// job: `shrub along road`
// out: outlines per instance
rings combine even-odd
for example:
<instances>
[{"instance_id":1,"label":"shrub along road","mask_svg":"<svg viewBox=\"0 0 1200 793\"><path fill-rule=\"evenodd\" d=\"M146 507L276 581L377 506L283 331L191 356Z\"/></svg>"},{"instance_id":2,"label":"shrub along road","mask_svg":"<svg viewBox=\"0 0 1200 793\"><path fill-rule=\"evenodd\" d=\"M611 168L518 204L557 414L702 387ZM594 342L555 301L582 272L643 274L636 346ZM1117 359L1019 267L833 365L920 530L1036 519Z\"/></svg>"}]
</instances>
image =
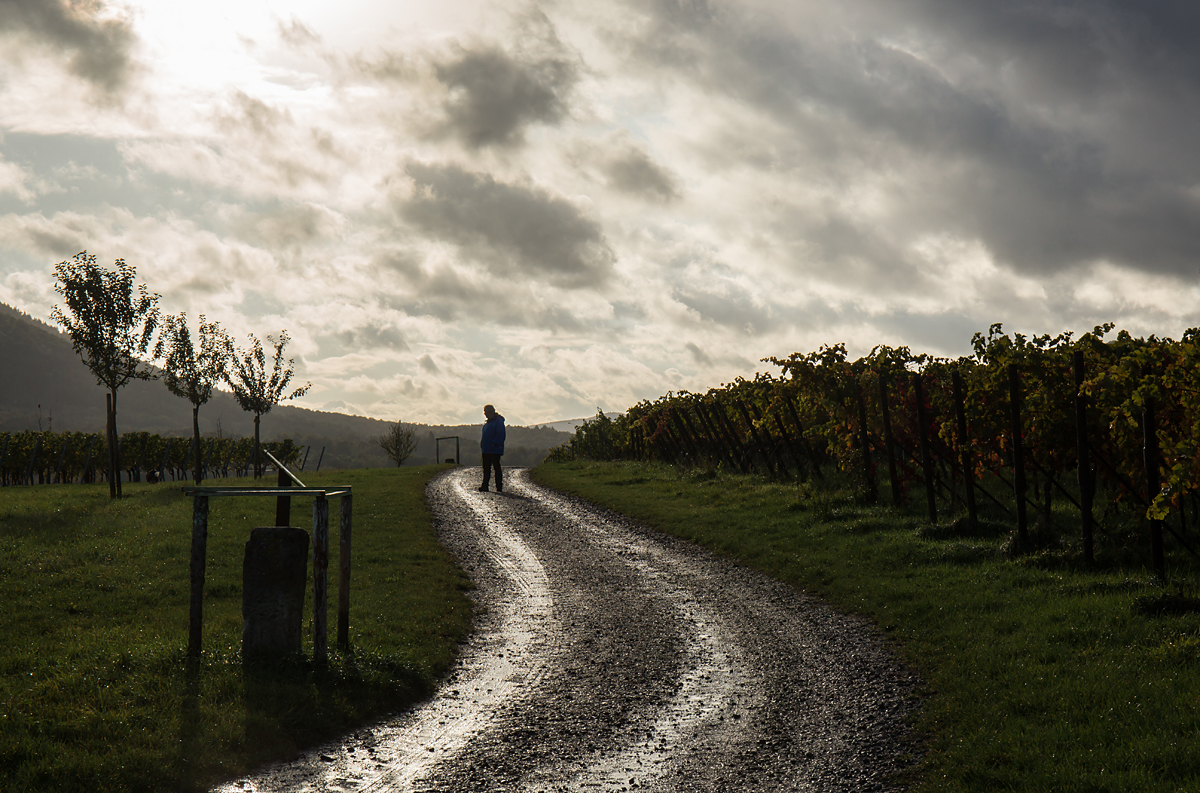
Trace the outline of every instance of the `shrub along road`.
<instances>
[{"instance_id":1,"label":"shrub along road","mask_svg":"<svg viewBox=\"0 0 1200 793\"><path fill-rule=\"evenodd\" d=\"M476 492L477 469L460 469L435 479L428 492L430 509L443 541L475 581L477 626L446 686L420 709L247 779L231 783L222 790L436 790L440 791L587 790L884 790L913 757L908 731L919 681L896 662L881 636L864 620L847 616L785 585L609 512L531 484L523 471L513 471L505 494Z\"/></svg>"}]
</instances>

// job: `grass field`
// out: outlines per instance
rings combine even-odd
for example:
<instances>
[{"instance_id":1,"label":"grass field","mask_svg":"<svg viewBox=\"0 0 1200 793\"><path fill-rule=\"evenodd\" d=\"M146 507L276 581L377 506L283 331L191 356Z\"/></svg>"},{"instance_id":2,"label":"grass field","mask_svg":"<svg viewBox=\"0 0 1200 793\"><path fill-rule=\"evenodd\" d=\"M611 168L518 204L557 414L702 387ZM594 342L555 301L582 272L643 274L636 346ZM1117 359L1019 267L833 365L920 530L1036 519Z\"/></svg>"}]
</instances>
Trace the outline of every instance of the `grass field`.
<instances>
[{"instance_id":1,"label":"grass field","mask_svg":"<svg viewBox=\"0 0 1200 793\"><path fill-rule=\"evenodd\" d=\"M240 664L242 559L251 527L274 523L274 498L211 499L202 659L193 665L184 658L187 641L191 504L175 484L125 484L123 501L110 501L106 484L18 487L0 490L0 765L0 789L8 791L122 791L203 790L218 781L408 705L430 692L471 623L466 581L433 537L423 497L424 485L442 466L323 473L305 477L308 485L352 485L355 498L349 656L335 652L337 556L336 501L331 505L330 582L330 663L322 669L305 662L254 672ZM292 525L311 527L311 500L295 498ZM311 654L311 580L305 614L305 652Z\"/></svg>"},{"instance_id":2,"label":"grass field","mask_svg":"<svg viewBox=\"0 0 1200 793\"><path fill-rule=\"evenodd\" d=\"M687 472L647 463L578 463L542 464L533 474L541 483L574 493L736 559L822 597L840 607L873 618L927 683L919 729L927 744L914 786L920 791L1200 791L1200 606L1195 569L1177 560L1164 587L1145 571L1115 568L1088 572L1064 554L1005 555L1006 534L998 529L972 537L951 522L934 528L922 517L868 504L851 490L829 492L737 475Z\"/></svg>"}]
</instances>

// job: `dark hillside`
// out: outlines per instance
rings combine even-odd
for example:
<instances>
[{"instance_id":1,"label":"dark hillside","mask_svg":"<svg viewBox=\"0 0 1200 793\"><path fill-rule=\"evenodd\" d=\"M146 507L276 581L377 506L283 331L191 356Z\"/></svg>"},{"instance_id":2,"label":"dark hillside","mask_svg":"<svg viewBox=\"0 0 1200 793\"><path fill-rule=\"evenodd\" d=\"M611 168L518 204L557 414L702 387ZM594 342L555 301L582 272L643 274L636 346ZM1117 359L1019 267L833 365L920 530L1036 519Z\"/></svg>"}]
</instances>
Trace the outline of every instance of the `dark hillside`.
<instances>
[{"instance_id":1,"label":"dark hillside","mask_svg":"<svg viewBox=\"0 0 1200 793\"><path fill-rule=\"evenodd\" d=\"M0 302L0 431L45 430L103 432L105 392L73 349L65 333ZM307 468L314 468L322 447L326 447L322 468L371 467L391 465L375 441L391 424L384 420L279 405L261 421L264 441L291 437L298 445L313 446ZM191 406L156 381L135 381L118 392L118 428L120 432L142 431L183 436L191 436ZM230 394L219 392L200 411L201 432L206 436L252 436L253 418L240 409ZM509 427L506 462L512 466L539 462L549 448L565 442L571 435L550 429ZM419 444L408 465L435 461L434 438L458 435L461 439L462 463L477 464L480 425L446 426L415 425ZM443 442L443 458L453 449Z\"/></svg>"}]
</instances>

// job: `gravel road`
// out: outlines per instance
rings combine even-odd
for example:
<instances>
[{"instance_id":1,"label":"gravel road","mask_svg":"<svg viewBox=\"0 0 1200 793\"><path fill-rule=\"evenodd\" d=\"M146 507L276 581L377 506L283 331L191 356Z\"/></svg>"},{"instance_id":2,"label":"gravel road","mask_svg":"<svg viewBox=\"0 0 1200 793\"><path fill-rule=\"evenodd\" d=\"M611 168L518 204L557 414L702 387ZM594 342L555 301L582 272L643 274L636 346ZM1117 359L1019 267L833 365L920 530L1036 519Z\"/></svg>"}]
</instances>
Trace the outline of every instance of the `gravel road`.
<instances>
[{"instance_id":1,"label":"gravel road","mask_svg":"<svg viewBox=\"0 0 1200 793\"><path fill-rule=\"evenodd\" d=\"M907 724L916 704L917 677L898 663L875 628L768 578L609 512L532 484L521 470L508 471L506 492L477 493L480 469L457 469L431 482L428 497L441 538L476 583L476 628L451 676L439 693L414 711L219 789L225 791L884 791L898 789L888 780L915 752Z\"/></svg>"}]
</instances>

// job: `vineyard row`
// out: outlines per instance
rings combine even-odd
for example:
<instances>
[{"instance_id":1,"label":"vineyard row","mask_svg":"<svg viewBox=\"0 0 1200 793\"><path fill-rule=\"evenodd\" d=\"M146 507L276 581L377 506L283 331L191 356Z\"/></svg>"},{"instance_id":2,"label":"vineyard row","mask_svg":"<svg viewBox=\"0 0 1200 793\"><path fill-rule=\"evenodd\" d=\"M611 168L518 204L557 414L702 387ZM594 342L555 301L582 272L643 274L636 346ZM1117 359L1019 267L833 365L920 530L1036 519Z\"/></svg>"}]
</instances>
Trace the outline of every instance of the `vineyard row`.
<instances>
[{"instance_id":1,"label":"vineyard row","mask_svg":"<svg viewBox=\"0 0 1200 793\"><path fill-rule=\"evenodd\" d=\"M0 433L0 486L59 483L90 483L106 481L109 456L104 433L65 432L61 433L26 431ZM129 482L140 482L152 470L164 481L168 477L175 481L190 480L195 463L195 439L157 435L145 432L130 432L121 435L119 448L123 475ZM204 477L250 476L254 455L254 438L207 438L201 443L201 467ZM265 449L290 468L297 464L302 471L307 462L308 450L286 439L278 442L263 443L260 448ZM323 448L316 463L318 471L323 453Z\"/></svg>"},{"instance_id":2,"label":"vineyard row","mask_svg":"<svg viewBox=\"0 0 1200 793\"><path fill-rule=\"evenodd\" d=\"M1190 554L1198 544L1188 533L1197 521L1197 483L1200 479L1200 331L1190 330L1182 339L1134 338L1123 332L1108 341L1109 325L1080 336L1009 336L997 325L973 338L974 355L953 360L913 354L908 348L877 347L868 356L851 361L842 345L768 361L782 368L782 376L761 374L700 393L670 393L653 402L643 401L612 421L602 414L582 425L568 444L553 451L551 459L590 458L652 460L761 473L776 478L821 479L831 463L855 478L868 498L878 498L877 482L884 470L894 504L906 504L913 489L922 492L930 521L937 524L941 504L961 513L974 531L980 504L1014 522L1020 545L1029 545L1030 509L1046 525L1052 521L1054 499L1068 502L1080 518L1075 532L1085 561L1093 562L1094 531L1120 522L1131 506L1149 532L1152 567L1163 573L1163 531Z\"/></svg>"}]
</instances>

